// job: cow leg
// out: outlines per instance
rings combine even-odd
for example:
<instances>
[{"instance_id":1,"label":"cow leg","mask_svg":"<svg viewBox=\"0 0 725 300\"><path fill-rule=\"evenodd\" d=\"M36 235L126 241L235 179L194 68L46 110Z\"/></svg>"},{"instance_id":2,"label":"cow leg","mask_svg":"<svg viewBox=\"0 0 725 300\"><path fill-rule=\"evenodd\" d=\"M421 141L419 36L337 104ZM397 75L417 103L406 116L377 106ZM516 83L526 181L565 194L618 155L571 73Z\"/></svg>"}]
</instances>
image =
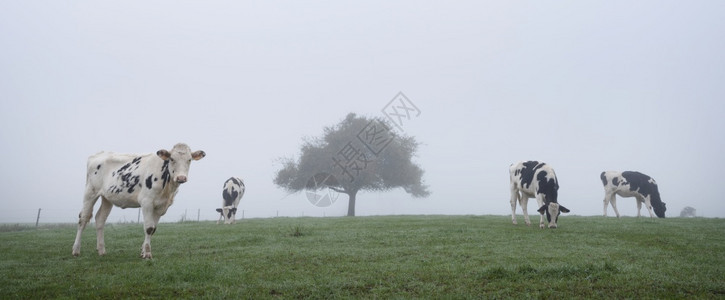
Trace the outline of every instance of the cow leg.
<instances>
[{"instance_id":1,"label":"cow leg","mask_svg":"<svg viewBox=\"0 0 725 300\"><path fill-rule=\"evenodd\" d=\"M526 225L529 226L531 225L531 221L530 221L527 209L528 205L528 202L529 198L525 195L522 194L519 199L519 203L522 208Z\"/></svg>"},{"instance_id":2,"label":"cow leg","mask_svg":"<svg viewBox=\"0 0 725 300\"><path fill-rule=\"evenodd\" d=\"M544 217L545 211L541 211L540 214L540 225L539 225L541 229L544 229L545 227L544 221L545 219ZM536 207L541 207L545 204L542 197L544 196L539 194L536 198L537 200L538 206Z\"/></svg>"},{"instance_id":3,"label":"cow leg","mask_svg":"<svg viewBox=\"0 0 725 300\"><path fill-rule=\"evenodd\" d=\"M511 196L510 201L512 213L512 221L515 226L517 224L516 213L516 205L518 200L519 202L519 197L520 197L519 193L512 185L511 192Z\"/></svg>"},{"instance_id":4,"label":"cow leg","mask_svg":"<svg viewBox=\"0 0 725 300\"><path fill-rule=\"evenodd\" d=\"M650 200L650 196L647 196L649 197L643 198L642 202L644 202L651 218L655 218L655 215L654 215L652 206Z\"/></svg>"},{"instance_id":5,"label":"cow leg","mask_svg":"<svg viewBox=\"0 0 725 300\"><path fill-rule=\"evenodd\" d=\"M637 196L636 195L637 211L637 217L639 217L641 216L641 212L640 214L642 204L644 201L641 197Z\"/></svg>"},{"instance_id":6,"label":"cow leg","mask_svg":"<svg viewBox=\"0 0 725 300\"><path fill-rule=\"evenodd\" d=\"M148 259L152 259L151 248L150 244L151 242L151 236L155 233L158 218L155 218L154 213L154 207L150 204L141 208L144 216L144 226L145 238L141 248L141 258Z\"/></svg>"},{"instance_id":7,"label":"cow leg","mask_svg":"<svg viewBox=\"0 0 725 300\"><path fill-rule=\"evenodd\" d=\"M612 206L615 213L618 219L620 216L620 215L617 208L616 203L616 195L614 194L613 193L610 197L611 206Z\"/></svg>"},{"instance_id":8,"label":"cow leg","mask_svg":"<svg viewBox=\"0 0 725 300\"><path fill-rule=\"evenodd\" d=\"M113 207L112 203L104 197L100 197L102 198L101 205L97 211L95 220L96 224L97 238L97 250L99 255L105 255L104 229L105 224L108 216Z\"/></svg>"},{"instance_id":9,"label":"cow leg","mask_svg":"<svg viewBox=\"0 0 725 300\"><path fill-rule=\"evenodd\" d=\"M605 192L605 196L603 202L603 216L606 217L607 217L607 208L609 203L611 199L611 196L609 192ZM613 205L614 208L614 202L612 205ZM615 210L616 212L616 209Z\"/></svg>"},{"instance_id":10,"label":"cow leg","mask_svg":"<svg viewBox=\"0 0 725 300\"><path fill-rule=\"evenodd\" d=\"M83 203L83 207L79 215L79 223L77 234L74 243L72 253L73 256L79 256L81 247L81 239L82 233L92 216L93 207L99 196L95 194L91 187L87 186L85 191Z\"/></svg>"}]
</instances>

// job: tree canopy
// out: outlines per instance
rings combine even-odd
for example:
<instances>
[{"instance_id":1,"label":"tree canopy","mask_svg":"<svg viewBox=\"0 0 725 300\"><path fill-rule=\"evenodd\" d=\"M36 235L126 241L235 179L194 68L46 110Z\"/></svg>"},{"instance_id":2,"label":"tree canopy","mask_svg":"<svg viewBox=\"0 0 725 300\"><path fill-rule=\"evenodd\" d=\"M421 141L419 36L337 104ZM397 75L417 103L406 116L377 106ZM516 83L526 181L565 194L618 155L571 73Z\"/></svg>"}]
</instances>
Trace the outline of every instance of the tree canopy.
<instances>
[{"instance_id":1,"label":"tree canopy","mask_svg":"<svg viewBox=\"0 0 725 300\"><path fill-rule=\"evenodd\" d=\"M348 216L355 216L356 194L360 191L386 191L400 187L414 197L427 197L430 193L422 178L424 171L412 161L420 144L414 138L396 133L387 121L381 118L369 118L351 113L337 125L324 128L322 137L306 139L301 147L299 159L286 158L282 160L282 168L278 171L274 180L275 184L291 193L326 187L349 196Z\"/></svg>"},{"instance_id":2,"label":"tree canopy","mask_svg":"<svg viewBox=\"0 0 725 300\"><path fill-rule=\"evenodd\" d=\"M683 208L680 214L680 217L694 217L696 216L696 212L695 208L688 206Z\"/></svg>"}]
</instances>

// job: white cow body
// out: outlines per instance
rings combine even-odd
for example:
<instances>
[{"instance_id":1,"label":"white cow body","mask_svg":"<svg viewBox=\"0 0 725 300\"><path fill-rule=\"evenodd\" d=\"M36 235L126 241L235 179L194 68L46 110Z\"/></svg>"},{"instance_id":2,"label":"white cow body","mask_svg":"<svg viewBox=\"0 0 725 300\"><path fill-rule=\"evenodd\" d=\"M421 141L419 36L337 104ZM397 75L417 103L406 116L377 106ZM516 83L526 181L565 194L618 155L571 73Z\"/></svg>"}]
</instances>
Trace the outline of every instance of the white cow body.
<instances>
[{"instance_id":1,"label":"white cow body","mask_svg":"<svg viewBox=\"0 0 725 300\"><path fill-rule=\"evenodd\" d=\"M224 224L236 224L235 217L239 203L245 192L245 186L243 180L237 177L231 177L225 182L222 194L223 197L222 208L216 211L220 213L220 217L217 223L218 225L223 218L224 220Z\"/></svg>"},{"instance_id":2,"label":"white cow body","mask_svg":"<svg viewBox=\"0 0 725 300\"><path fill-rule=\"evenodd\" d=\"M549 223L549 228L558 228L557 222L560 212L568 213L570 210L558 204L557 200L559 187L555 172L550 166L542 162L534 161L526 161L510 165L510 185L511 197L510 202L512 210L512 220L513 224L517 224L516 215L516 204L518 201L523 210L526 226L531 224L528 214L527 207L529 198L536 198L539 206L538 212L540 213L540 228L544 228L544 213Z\"/></svg>"},{"instance_id":3,"label":"white cow body","mask_svg":"<svg viewBox=\"0 0 725 300\"><path fill-rule=\"evenodd\" d=\"M87 169L87 178L82 211L79 215L79 225L73 249L73 256L80 256L81 236L82 232L92 216L92 210L99 197L103 200L96 214L97 248L99 255L105 255L105 248L103 230L107 218L114 205L122 208L133 207L140 207L144 217L145 240L142 246L141 257L146 258L152 258L150 244L150 239L156 229L160 218L173 203L179 184L186 183L191 159L198 160L206 156L203 151L191 152L188 146L184 144L177 144L171 151L160 150L155 154L136 155L130 154L121 154L110 152L101 152L88 158Z\"/></svg>"},{"instance_id":4,"label":"white cow body","mask_svg":"<svg viewBox=\"0 0 725 300\"><path fill-rule=\"evenodd\" d=\"M665 218L666 204L661 200L656 181L647 175L638 172L630 171L621 172L613 171L606 171L599 174L602 181L605 192L604 202L604 216L607 216L607 207L610 201L617 217L621 217L616 206L616 195L623 197L635 197L637 204L637 217L641 216L641 208L643 203L645 204L651 217L657 216L661 218Z\"/></svg>"}]
</instances>

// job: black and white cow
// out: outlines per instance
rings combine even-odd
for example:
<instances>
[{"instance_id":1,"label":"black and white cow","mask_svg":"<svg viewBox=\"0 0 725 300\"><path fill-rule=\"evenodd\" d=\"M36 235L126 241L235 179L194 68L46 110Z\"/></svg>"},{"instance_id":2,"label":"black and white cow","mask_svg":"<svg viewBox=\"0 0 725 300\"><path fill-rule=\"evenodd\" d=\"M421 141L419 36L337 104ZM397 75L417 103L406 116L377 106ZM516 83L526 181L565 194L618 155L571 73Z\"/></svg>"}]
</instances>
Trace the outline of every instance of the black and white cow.
<instances>
[{"instance_id":1,"label":"black and white cow","mask_svg":"<svg viewBox=\"0 0 725 300\"><path fill-rule=\"evenodd\" d=\"M224 184L224 188L222 193L223 199L222 208L217 209L215 210L221 214L217 224L224 218L224 224L234 224L238 205L245 192L245 186L242 179L235 177L230 177Z\"/></svg>"},{"instance_id":2,"label":"black and white cow","mask_svg":"<svg viewBox=\"0 0 725 300\"><path fill-rule=\"evenodd\" d=\"M640 212L642 203L645 203L651 217L654 217L653 212L660 218L665 218L666 204L661 200L657 184L653 178L639 172L629 171L622 172L610 171L606 171L599 174L603 184L605 192L604 203L604 216L607 216L607 209L608 203L611 203L617 217L620 216L616 206L616 195L623 197L635 197L637 201L637 217L641 216Z\"/></svg>"},{"instance_id":3,"label":"black and white cow","mask_svg":"<svg viewBox=\"0 0 725 300\"><path fill-rule=\"evenodd\" d=\"M103 200L96 214L95 220L97 235L97 250L100 256L106 254L103 227L111 210L114 205L122 208L139 207L143 213L144 220L145 238L141 248L141 258L152 258L150 242L152 236L156 230L160 217L164 215L172 203L180 185L188 180L188 174L191 160L200 160L206 155L204 151L198 151L192 152L186 144L178 143L169 151L162 149L153 154L138 155L132 154L121 154L110 152L101 152L89 157L87 164L87 178L82 210L79 215L79 225L72 252L74 256L80 255L81 241L82 232L92 217L92 210L99 197Z\"/></svg>"},{"instance_id":4,"label":"black and white cow","mask_svg":"<svg viewBox=\"0 0 725 300\"><path fill-rule=\"evenodd\" d=\"M536 198L539 207L538 211L541 215L540 220L540 228L544 228L544 214L546 214L546 218L549 223L548 228L557 228L558 215L562 212L567 213L571 211L557 203L559 185L554 170L548 165L542 162L534 161L526 161L510 165L510 182L512 218L513 224L517 224L516 215L516 203L519 202L523 210L526 226L531 224L527 210L528 198Z\"/></svg>"}]
</instances>

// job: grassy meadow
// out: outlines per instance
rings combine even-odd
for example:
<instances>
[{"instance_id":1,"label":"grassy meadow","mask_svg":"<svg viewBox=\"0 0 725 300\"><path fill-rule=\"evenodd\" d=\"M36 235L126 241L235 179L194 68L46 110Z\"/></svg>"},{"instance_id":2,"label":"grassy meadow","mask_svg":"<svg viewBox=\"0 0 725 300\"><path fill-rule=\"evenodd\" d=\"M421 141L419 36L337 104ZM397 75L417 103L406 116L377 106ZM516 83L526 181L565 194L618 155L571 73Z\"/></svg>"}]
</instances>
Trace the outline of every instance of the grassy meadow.
<instances>
[{"instance_id":1,"label":"grassy meadow","mask_svg":"<svg viewBox=\"0 0 725 300\"><path fill-rule=\"evenodd\" d=\"M28 228L16 225L0 225L0 299L85 298L212 298L491 298L725 298L725 219L683 218L668 219L561 216L558 229L540 229L536 226L512 225L509 216L382 216L374 217L299 218L247 219L229 227L212 222L161 223L152 240L153 260L139 259L143 230L140 224L107 224L105 233L107 255L100 257L95 250L95 228L90 224L84 233L81 257L72 257L71 250L76 228L69 225Z\"/></svg>"}]
</instances>

